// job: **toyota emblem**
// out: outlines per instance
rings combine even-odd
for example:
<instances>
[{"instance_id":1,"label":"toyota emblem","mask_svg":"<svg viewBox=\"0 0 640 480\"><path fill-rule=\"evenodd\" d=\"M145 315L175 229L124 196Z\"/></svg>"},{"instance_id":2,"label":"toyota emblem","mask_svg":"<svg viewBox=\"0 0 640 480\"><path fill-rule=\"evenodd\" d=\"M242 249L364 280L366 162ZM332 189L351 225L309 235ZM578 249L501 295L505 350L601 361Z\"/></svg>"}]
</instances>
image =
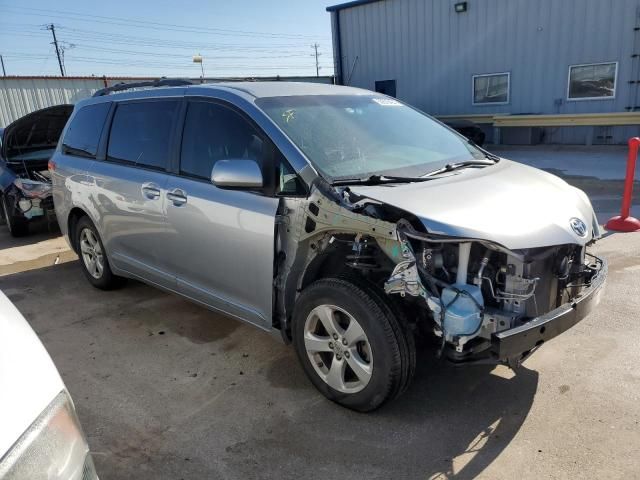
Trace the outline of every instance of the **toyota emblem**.
<instances>
[{"instance_id":1,"label":"toyota emblem","mask_svg":"<svg viewBox=\"0 0 640 480\"><path fill-rule=\"evenodd\" d=\"M581 219L574 217L570 219L570 225L572 229L577 235L581 237L585 237L587 233L587 226Z\"/></svg>"}]
</instances>

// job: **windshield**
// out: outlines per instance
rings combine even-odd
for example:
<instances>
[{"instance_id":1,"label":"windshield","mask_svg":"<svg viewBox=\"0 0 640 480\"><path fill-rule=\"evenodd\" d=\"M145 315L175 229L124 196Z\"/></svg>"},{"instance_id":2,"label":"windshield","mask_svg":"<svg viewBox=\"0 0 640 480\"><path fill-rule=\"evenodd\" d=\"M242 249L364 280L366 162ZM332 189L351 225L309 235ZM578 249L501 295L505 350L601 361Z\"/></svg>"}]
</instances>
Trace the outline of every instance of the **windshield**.
<instances>
[{"instance_id":1,"label":"windshield","mask_svg":"<svg viewBox=\"0 0 640 480\"><path fill-rule=\"evenodd\" d=\"M256 103L287 135L309 159L320 172L330 180L367 177L373 175L420 176L450 163L486 158L484 153L463 138L424 114L393 99L387 97L363 95L314 95L259 98Z\"/></svg>"}]
</instances>

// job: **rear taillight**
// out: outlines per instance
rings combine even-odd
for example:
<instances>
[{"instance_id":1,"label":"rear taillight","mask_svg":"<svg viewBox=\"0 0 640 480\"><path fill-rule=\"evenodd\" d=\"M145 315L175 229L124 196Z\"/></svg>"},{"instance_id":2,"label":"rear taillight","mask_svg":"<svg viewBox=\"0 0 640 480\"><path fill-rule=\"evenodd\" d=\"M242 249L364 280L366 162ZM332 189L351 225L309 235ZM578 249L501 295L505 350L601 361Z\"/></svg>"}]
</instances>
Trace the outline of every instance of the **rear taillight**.
<instances>
[{"instance_id":1,"label":"rear taillight","mask_svg":"<svg viewBox=\"0 0 640 480\"><path fill-rule=\"evenodd\" d=\"M49 160L48 163L48 170L51 171L55 171L56 167L56 163L52 160Z\"/></svg>"}]
</instances>

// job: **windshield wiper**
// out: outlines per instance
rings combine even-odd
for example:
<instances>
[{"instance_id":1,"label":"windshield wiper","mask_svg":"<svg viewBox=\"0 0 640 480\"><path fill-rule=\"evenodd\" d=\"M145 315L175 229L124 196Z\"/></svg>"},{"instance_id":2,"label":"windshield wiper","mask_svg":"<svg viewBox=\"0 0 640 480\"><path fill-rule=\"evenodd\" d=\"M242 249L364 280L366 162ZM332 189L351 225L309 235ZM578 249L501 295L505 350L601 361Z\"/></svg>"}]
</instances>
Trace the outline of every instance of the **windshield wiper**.
<instances>
[{"instance_id":1,"label":"windshield wiper","mask_svg":"<svg viewBox=\"0 0 640 480\"><path fill-rule=\"evenodd\" d=\"M481 167L494 165L498 162L499 158L492 155L493 154L487 154L492 156L484 160L480 159L472 160L456 163L448 164L441 168L430 172L422 176L416 177L408 177L381 175L371 175L366 177L343 179L338 179L332 182L334 186L358 184L361 185L376 185L392 183L408 183L429 181L434 179L433 177L442 173L450 172L456 170L469 167Z\"/></svg>"},{"instance_id":2,"label":"windshield wiper","mask_svg":"<svg viewBox=\"0 0 640 480\"><path fill-rule=\"evenodd\" d=\"M489 157L485 160L472 160L460 162L458 163L448 164L441 168L432 171L425 174L422 178L428 179L428 178L439 174L448 172L469 167L477 167L490 166L496 164L499 159L497 158L494 160Z\"/></svg>"},{"instance_id":3,"label":"windshield wiper","mask_svg":"<svg viewBox=\"0 0 640 480\"><path fill-rule=\"evenodd\" d=\"M426 181L431 180L431 178L425 177L404 177L380 175L371 175L367 177L344 179L338 179L330 183L334 186L359 184L360 185L378 185L390 183L409 183Z\"/></svg>"}]
</instances>

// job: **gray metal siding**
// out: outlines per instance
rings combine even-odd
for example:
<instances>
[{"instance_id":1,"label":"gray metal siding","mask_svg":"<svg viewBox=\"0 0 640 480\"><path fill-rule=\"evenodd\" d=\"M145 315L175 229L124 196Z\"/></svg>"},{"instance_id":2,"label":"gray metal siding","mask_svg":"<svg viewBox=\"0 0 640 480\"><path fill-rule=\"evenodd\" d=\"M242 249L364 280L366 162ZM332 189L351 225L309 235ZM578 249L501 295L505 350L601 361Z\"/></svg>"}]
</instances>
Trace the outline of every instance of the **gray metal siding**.
<instances>
[{"instance_id":1,"label":"gray metal siding","mask_svg":"<svg viewBox=\"0 0 640 480\"><path fill-rule=\"evenodd\" d=\"M0 78L0 127L4 127L15 120L31 112L47 107L62 104L73 104L82 99L90 96L97 90L104 87L103 79L66 79L62 81L55 78L42 78L6 79Z\"/></svg>"},{"instance_id":2,"label":"gray metal siding","mask_svg":"<svg viewBox=\"0 0 640 480\"><path fill-rule=\"evenodd\" d=\"M339 15L344 84L373 89L375 80L397 79L397 97L433 114L524 113L576 113L624 111L629 106L640 106L637 84L629 85L628 80L640 78L640 58L632 59L631 54L640 52L640 32L635 32L640 0L468 0L468 12L459 14L453 11L454 0L386 0L332 12L333 16ZM568 66L575 64L594 63L618 61L617 89L615 99L567 101ZM511 72L510 103L506 105L472 105L472 75L498 72ZM554 99L562 99L562 105L554 105Z\"/></svg>"}]
</instances>

